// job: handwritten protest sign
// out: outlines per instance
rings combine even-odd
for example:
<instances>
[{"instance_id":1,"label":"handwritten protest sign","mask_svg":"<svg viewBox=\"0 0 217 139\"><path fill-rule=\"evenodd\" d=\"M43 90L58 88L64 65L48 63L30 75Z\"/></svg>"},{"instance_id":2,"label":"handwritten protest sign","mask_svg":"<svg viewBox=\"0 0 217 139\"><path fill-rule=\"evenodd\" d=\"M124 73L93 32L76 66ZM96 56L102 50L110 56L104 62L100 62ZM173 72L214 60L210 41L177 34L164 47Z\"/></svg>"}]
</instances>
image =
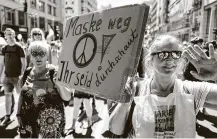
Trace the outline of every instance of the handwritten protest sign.
<instances>
[{"instance_id":1,"label":"handwritten protest sign","mask_svg":"<svg viewBox=\"0 0 217 139\"><path fill-rule=\"evenodd\" d=\"M67 20L66 28L64 34L63 49L60 58L58 74L58 82L76 90L82 91L108 99L110 99L121 102L125 102L127 95L124 91L126 81L128 76L132 74L138 62L142 45L143 37L147 19L149 7L144 4L140 5L133 5L110 9L103 11L74 17Z\"/></svg>"}]
</instances>

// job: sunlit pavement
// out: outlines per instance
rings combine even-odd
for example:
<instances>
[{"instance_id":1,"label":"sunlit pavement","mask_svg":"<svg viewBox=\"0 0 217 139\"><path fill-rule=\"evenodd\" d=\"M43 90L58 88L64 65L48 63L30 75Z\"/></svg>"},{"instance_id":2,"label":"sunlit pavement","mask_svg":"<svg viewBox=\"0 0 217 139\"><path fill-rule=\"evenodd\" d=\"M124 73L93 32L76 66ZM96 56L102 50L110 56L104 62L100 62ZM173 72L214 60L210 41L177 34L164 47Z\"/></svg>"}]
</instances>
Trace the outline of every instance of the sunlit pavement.
<instances>
[{"instance_id":1,"label":"sunlit pavement","mask_svg":"<svg viewBox=\"0 0 217 139\"><path fill-rule=\"evenodd\" d=\"M200 112L200 117L203 117L198 119L201 119L196 121L198 121L197 130L197 134L196 138L217 138L217 112L212 110L207 109L207 110L210 115L211 116L203 116L202 112L201 114ZM12 121L10 124L5 127L0 127L0 138L18 138L17 129L18 124L15 117L15 115L14 113L11 117ZM5 114L5 106L4 104L5 98L2 94L0 97L0 118L4 116ZM72 117L73 108L67 107L66 110L66 112L68 119L65 120L68 121L66 126L70 126L72 124L72 120L68 118L71 117ZM98 106L102 106L103 105L101 104L96 105ZM103 122L102 121L100 126L98 127L102 126ZM99 110L104 108L102 107L98 110L101 111ZM108 116L107 118L106 122L108 120ZM103 113L100 115L103 116ZM100 103L102 102L97 102ZM97 128L99 129L101 128Z\"/></svg>"}]
</instances>

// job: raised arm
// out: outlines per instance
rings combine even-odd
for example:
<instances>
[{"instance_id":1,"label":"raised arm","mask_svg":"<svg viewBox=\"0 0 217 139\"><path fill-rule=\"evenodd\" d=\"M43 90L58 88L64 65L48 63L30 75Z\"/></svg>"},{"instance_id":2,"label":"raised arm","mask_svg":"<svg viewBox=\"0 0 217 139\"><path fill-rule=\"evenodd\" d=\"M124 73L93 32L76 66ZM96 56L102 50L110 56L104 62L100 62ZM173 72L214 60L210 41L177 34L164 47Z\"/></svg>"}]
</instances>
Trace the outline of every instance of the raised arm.
<instances>
[{"instance_id":1,"label":"raised arm","mask_svg":"<svg viewBox=\"0 0 217 139\"><path fill-rule=\"evenodd\" d=\"M212 44L210 44L209 47L209 58L202 49L198 46L190 47L185 50L183 54L183 56L189 60L194 66L197 70L197 72L191 72L192 75L196 78L202 81L207 81L211 80L212 81L216 81L217 79L217 60L215 57L214 52L214 48ZM205 87L205 90L207 90L207 94L208 93L205 100L204 106L212 109L217 110L217 84L207 83Z\"/></svg>"}]
</instances>

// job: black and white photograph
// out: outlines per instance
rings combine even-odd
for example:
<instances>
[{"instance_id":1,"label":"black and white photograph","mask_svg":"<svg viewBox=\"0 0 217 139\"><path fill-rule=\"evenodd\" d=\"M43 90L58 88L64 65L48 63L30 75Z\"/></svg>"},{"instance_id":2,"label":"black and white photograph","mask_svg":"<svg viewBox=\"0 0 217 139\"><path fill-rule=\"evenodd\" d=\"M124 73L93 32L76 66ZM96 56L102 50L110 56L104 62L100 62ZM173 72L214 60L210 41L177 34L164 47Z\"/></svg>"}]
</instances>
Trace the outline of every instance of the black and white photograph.
<instances>
[{"instance_id":1,"label":"black and white photograph","mask_svg":"<svg viewBox=\"0 0 217 139\"><path fill-rule=\"evenodd\" d=\"M9 138L16 139L31 138L46 139L50 138L61 139L88 138L104 139L109 138L197 138L201 139L210 138L217 138L217 4L217 0L0 0L0 138Z\"/></svg>"}]
</instances>

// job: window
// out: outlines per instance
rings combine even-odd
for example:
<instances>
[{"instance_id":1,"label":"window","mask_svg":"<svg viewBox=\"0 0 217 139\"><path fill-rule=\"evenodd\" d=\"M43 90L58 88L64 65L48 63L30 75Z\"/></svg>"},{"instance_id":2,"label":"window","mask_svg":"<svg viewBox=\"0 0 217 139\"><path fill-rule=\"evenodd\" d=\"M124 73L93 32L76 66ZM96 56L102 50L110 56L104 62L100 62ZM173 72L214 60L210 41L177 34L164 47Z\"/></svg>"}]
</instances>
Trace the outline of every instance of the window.
<instances>
[{"instance_id":1,"label":"window","mask_svg":"<svg viewBox=\"0 0 217 139\"><path fill-rule=\"evenodd\" d=\"M48 19L47 21L47 25L49 25L52 29L52 21Z\"/></svg>"},{"instance_id":2,"label":"window","mask_svg":"<svg viewBox=\"0 0 217 139\"><path fill-rule=\"evenodd\" d=\"M35 17L31 17L31 28L33 28L37 27L37 18Z\"/></svg>"},{"instance_id":3,"label":"window","mask_svg":"<svg viewBox=\"0 0 217 139\"><path fill-rule=\"evenodd\" d=\"M53 15L56 16L56 9L57 8L53 7Z\"/></svg>"},{"instance_id":4,"label":"window","mask_svg":"<svg viewBox=\"0 0 217 139\"><path fill-rule=\"evenodd\" d=\"M209 29L210 23L211 13L211 9L208 9L207 11L207 15L206 19L207 17L206 23L207 21L206 30L206 34L209 34Z\"/></svg>"},{"instance_id":5,"label":"window","mask_svg":"<svg viewBox=\"0 0 217 139\"><path fill-rule=\"evenodd\" d=\"M11 12L7 12L6 20L9 21L13 20L11 18Z\"/></svg>"},{"instance_id":6,"label":"window","mask_svg":"<svg viewBox=\"0 0 217 139\"><path fill-rule=\"evenodd\" d=\"M53 0L53 3L56 3L56 0Z\"/></svg>"},{"instance_id":7,"label":"window","mask_svg":"<svg viewBox=\"0 0 217 139\"><path fill-rule=\"evenodd\" d=\"M19 23L19 25L25 25L25 16L24 12L18 11Z\"/></svg>"},{"instance_id":8,"label":"window","mask_svg":"<svg viewBox=\"0 0 217 139\"><path fill-rule=\"evenodd\" d=\"M52 14L52 9L51 5L48 5L48 14Z\"/></svg>"},{"instance_id":9,"label":"window","mask_svg":"<svg viewBox=\"0 0 217 139\"><path fill-rule=\"evenodd\" d=\"M74 1L72 1L72 5L74 5Z\"/></svg>"},{"instance_id":10,"label":"window","mask_svg":"<svg viewBox=\"0 0 217 139\"><path fill-rule=\"evenodd\" d=\"M36 10L36 0L31 0L31 8L35 8Z\"/></svg>"},{"instance_id":11,"label":"window","mask_svg":"<svg viewBox=\"0 0 217 139\"><path fill-rule=\"evenodd\" d=\"M84 0L81 0L81 3L84 3Z\"/></svg>"},{"instance_id":12,"label":"window","mask_svg":"<svg viewBox=\"0 0 217 139\"><path fill-rule=\"evenodd\" d=\"M39 17L39 28L44 29L45 29L45 18L43 17Z\"/></svg>"},{"instance_id":13,"label":"window","mask_svg":"<svg viewBox=\"0 0 217 139\"><path fill-rule=\"evenodd\" d=\"M84 7L82 5L81 10L82 14L84 11Z\"/></svg>"},{"instance_id":14,"label":"window","mask_svg":"<svg viewBox=\"0 0 217 139\"><path fill-rule=\"evenodd\" d=\"M92 12L87 8L88 13Z\"/></svg>"},{"instance_id":15,"label":"window","mask_svg":"<svg viewBox=\"0 0 217 139\"><path fill-rule=\"evenodd\" d=\"M15 11L9 8L7 8L5 7L6 16L5 17L6 23L11 24L15 24L15 19L14 14L15 16L14 12Z\"/></svg>"},{"instance_id":16,"label":"window","mask_svg":"<svg viewBox=\"0 0 217 139\"><path fill-rule=\"evenodd\" d=\"M90 1L87 2L88 6L92 7L92 5L88 2Z\"/></svg>"},{"instance_id":17,"label":"window","mask_svg":"<svg viewBox=\"0 0 217 139\"><path fill-rule=\"evenodd\" d=\"M41 1L39 1L39 9L40 11L45 12L45 3Z\"/></svg>"},{"instance_id":18,"label":"window","mask_svg":"<svg viewBox=\"0 0 217 139\"><path fill-rule=\"evenodd\" d=\"M66 6L68 3L69 2L66 2Z\"/></svg>"}]
</instances>

